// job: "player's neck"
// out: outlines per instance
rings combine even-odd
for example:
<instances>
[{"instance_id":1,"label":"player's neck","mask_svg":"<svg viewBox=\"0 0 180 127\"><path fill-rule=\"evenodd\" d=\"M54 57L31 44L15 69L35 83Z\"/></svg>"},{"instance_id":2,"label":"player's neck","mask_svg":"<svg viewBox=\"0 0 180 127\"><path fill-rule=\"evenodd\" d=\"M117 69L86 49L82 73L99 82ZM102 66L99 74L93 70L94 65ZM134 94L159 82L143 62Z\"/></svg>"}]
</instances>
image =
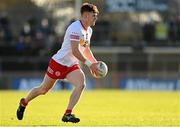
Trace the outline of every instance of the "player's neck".
<instances>
[{"instance_id":1,"label":"player's neck","mask_svg":"<svg viewBox=\"0 0 180 127\"><path fill-rule=\"evenodd\" d=\"M85 20L81 19L80 18L80 22L82 26L85 30L87 30L89 26Z\"/></svg>"}]
</instances>

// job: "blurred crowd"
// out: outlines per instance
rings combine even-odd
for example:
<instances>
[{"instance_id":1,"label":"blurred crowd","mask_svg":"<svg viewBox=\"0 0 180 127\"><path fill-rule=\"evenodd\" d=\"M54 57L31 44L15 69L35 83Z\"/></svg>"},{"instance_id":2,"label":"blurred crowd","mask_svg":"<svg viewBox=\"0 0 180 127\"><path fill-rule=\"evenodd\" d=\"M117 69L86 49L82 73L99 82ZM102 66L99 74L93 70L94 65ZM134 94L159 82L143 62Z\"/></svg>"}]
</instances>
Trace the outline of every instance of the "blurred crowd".
<instances>
[{"instance_id":1,"label":"blurred crowd","mask_svg":"<svg viewBox=\"0 0 180 127\"><path fill-rule=\"evenodd\" d=\"M4 16L0 17L0 51L1 55L7 56L10 55L29 55L33 56L34 55L38 55L43 56L48 54L48 55L53 53L61 46L60 43L62 42L61 37L57 36L49 19L47 18L42 19L39 24L34 18L32 18L28 19L22 26L20 31L18 32L20 33L15 33L13 34L11 26L11 22L8 18L7 16Z\"/></svg>"},{"instance_id":2,"label":"blurred crowd","mask_svg":"<svg viewBox=\"0 0 180 127\"><path fill-rule=\"evenodd\" d=\"M63 36L59 36L54 30L54 28L53 24L50 19L46 18L41 19L39 23L37 20L33 18L28 19L24 24L22 24L21 30L17 33L13 34L11 26L11 22L6 15L0 17L0 54L5 56L10 55L39 55L41 56L50 55L56 52L60 47L63 40ZM151 20L145 23L140 27L141 31L141 38L137 41L141 42L136 44L141 44L141 46L180 46L180 19L170 19L167 21L163 21L159 22ZM117 46L121 46L121 42L118 38L122 39L122 37L117 34L117 36L113 36L112 31L110 31L111 27L111 23L107 21L98 21L96 26L92 29L94 29L94 33L92 37L92 40L96 40L94 41L98 42L92 45L99 46L116 46L117 43L113 43L115 42L119 42ZM128 42L129 46L134 46L134 44L129 43ZM135 36L136 36L134 32L133 34Z\"/></svg>"},{"instance_id":3,"label":"blurred crowd","mask_svg":"<svg viewBox=\"0 0 180 127\"><path fill-rule=\"evenodd\" d=\"M143 35L143 40L147 43L145 44L159 46L180 46L180 18L172 18L167 21L163 21L159 22L151 20L150 20L144 24L142 29Z\"/></svg>"}]
</instances>

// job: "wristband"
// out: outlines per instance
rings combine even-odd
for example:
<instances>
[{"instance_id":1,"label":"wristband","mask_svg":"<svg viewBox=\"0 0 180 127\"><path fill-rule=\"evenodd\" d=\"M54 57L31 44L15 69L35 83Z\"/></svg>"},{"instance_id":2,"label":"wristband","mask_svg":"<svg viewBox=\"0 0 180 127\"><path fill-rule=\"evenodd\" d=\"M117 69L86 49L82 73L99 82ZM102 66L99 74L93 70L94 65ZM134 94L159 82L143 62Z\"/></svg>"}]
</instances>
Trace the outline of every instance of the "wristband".
<instances>
[{"instance_id":1,"label":"wristband","mask_svg":"<svg viewBox=\"0 0 180 127\"><path fill-rule=\"evenodd\" d=\"M88 60L87 60L83 63L89 67L93 64Z\"/></svg>"}]
</instances>

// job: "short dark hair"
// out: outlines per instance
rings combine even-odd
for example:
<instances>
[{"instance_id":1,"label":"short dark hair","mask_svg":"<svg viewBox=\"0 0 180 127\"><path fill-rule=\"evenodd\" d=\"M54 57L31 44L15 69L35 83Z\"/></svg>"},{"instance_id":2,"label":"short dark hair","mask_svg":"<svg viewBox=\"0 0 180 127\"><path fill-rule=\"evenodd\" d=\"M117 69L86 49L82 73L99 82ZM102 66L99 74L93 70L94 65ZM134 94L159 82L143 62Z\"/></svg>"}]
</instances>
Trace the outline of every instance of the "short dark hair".
<instances>
[{"instance_id":1,"label":"short dark hair","mask_svg":"<svg viewBox=\"0 0 180 127\"><path fill-rule=\"evenodd\" d=\"M84 12L88 12L99 13L98 9L97 8L94 4L87 3L83 3L82 7L81 5L81 10L80 11L82 15Z\"/></svg>"}]
</instances>

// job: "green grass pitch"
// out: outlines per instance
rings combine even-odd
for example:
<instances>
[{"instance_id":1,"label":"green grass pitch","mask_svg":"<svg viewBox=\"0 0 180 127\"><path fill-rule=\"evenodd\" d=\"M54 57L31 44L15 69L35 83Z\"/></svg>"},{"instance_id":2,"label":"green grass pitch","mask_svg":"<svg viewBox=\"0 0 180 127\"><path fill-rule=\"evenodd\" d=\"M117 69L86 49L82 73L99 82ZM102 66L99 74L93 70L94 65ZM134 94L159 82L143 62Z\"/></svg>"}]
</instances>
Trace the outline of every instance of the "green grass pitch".
<instances>
[{"instance_id":1,"label":"green grass pitch","mask_svg":"<svg viewBox=\"0 0 180 127\"><path fill-rule=\"evenodd\" d=\"M91 91L85 90L74 110L74 114L81 119L80 123L75 124L71 123L64 123L60 120L66 108L71 91L52 91L43 96L40 96L31 102L28 106L26 110L24 118L22 121L18 121L15 114L17 109L20 98L25 96L28 92L12 91L0 91L0 127L9 126L18 126L16 127L25 126L31 127L52 126L57 126L92 127L154 127L180 127L180 92L155 91L132 91L110 90L93 90Z\"/></svg>"}]
</instances>

